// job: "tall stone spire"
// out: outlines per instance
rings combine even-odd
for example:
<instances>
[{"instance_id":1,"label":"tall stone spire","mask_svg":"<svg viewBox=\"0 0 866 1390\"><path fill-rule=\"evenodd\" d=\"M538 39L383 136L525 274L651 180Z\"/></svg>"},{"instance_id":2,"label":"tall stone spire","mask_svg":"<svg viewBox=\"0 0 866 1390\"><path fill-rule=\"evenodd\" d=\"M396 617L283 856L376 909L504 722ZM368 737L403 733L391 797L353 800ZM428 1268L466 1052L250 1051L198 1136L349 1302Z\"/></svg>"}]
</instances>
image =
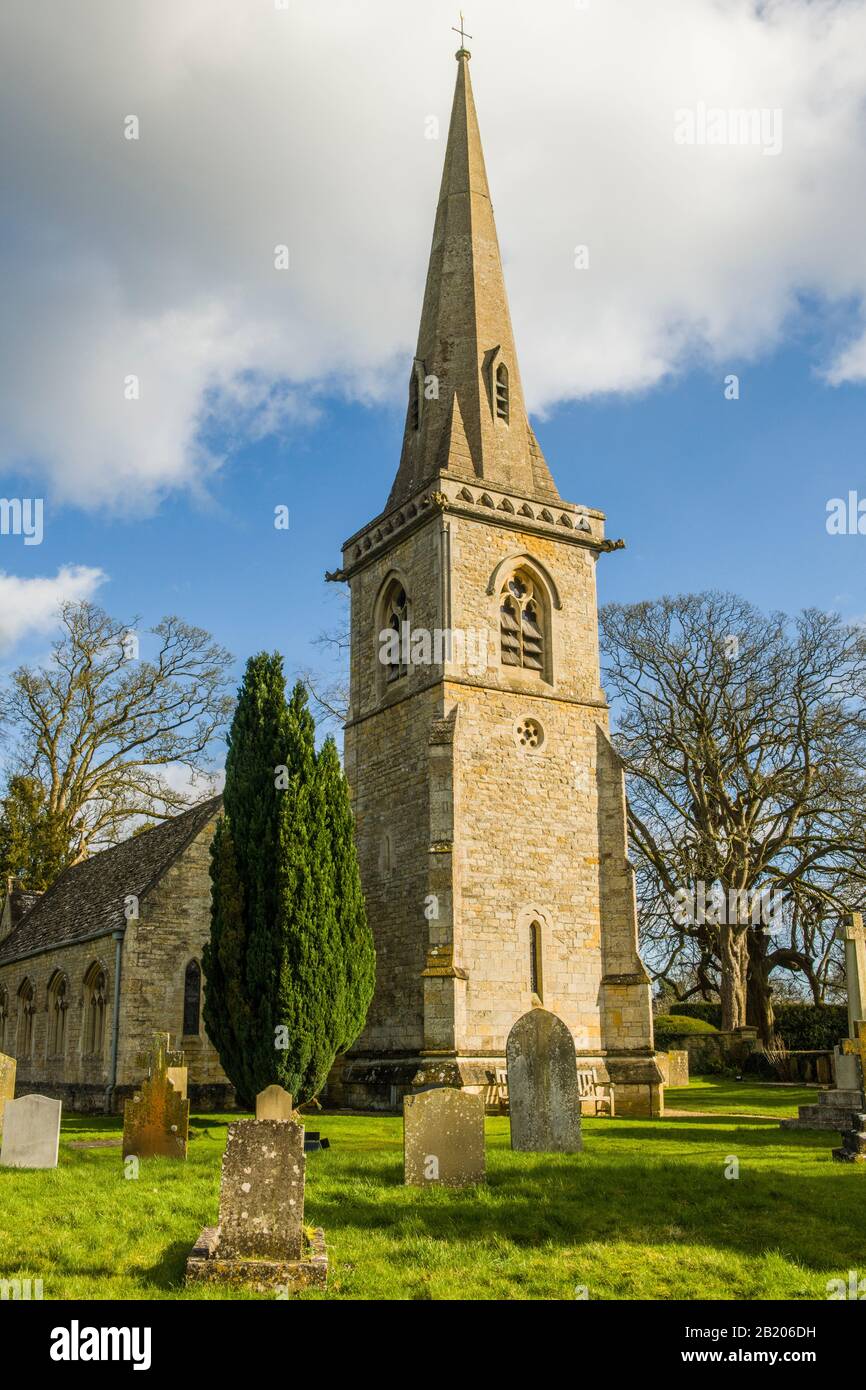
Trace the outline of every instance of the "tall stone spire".
<instances>
[{"instance_id":1,"label":"tall stone spire","mask_svg":"<svg viewBox=\"0 0 866 1390\"><path fill-rule=\"evenodd\" d=\"M557 491L527 417L469 71L469 52L462 47L457 54L458 72L415 359L409 385L409 402L400 464L387 507L397 506L440 472L532 497L558 501Z\"/></svg>"}]
</instances>

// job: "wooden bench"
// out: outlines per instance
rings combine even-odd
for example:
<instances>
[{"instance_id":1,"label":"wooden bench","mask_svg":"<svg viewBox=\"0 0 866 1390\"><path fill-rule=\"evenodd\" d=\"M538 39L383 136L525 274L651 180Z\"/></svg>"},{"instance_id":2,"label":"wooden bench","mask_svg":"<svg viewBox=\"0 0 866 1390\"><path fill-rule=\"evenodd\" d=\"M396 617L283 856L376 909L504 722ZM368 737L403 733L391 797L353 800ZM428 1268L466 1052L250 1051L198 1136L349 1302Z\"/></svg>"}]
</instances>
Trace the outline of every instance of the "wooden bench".
<instances>
[{"instance_id":1,"label":"wooden bench","mask_svg":"<svg viewBox=\"0 0 866 1390\"><path fill-rule=\"evenodd\" d=\"M584 1104L593 1104L595 1116L606 1114L613 1117L615 1113L615 1107L613 1087L608 1083L598 1081L597 1068L578 1068L578 1091L582 1109ZM509 1105L507 1067L495 1067L495 1079L489 1082L485 1091L485 1109L487 1113L500 1114L509 1114Z\"/></svg>"},{"instance_id":2,"label":"wooden bench","mask_svg":"<svg viewBox=\"0 0 866 1390\"><path fill-rule=\"evenodd\" d=\"M594 1104L594 1112L596 1116L607 1113L612 1118L615 1113L614 1091L611 1084L598 1081L597 1068L578 1068L578 1086L582 1110L584 1104Z\"/></svg>"},{"instance_id":3,"label":"wooden bench","mask_svg":"<svg viewBox=\"0 0 866 1390\"><path fill-rule=\"evenodd\" d=\"M507 1070L505 1066L495 1067L495 1079L488 1084L485 1093L485 1109L487 1113L502 1114L509 1114Z\"/></svg>"}]
</instances>

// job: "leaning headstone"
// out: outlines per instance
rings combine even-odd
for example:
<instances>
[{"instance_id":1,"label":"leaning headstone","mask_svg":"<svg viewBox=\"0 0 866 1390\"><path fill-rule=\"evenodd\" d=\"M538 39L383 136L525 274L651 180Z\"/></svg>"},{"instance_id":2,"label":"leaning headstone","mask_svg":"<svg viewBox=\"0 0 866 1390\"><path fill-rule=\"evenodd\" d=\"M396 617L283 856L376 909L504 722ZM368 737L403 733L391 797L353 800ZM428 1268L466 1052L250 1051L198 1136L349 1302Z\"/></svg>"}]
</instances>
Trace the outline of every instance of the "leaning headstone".
<instances>
[{"instance_id":1,"label":"leaning headstone","mask_svg":"<svg viewBox=\"0 0 866 1390\"><path fill-rule=\"evenodd\" d=\"M5 1108L0 1166L39 1169L57 1168L62 1105L61 1101L34 1094L7 1101Z\"/></svg>"},{"instance_id":2,"label":"leaning headstone","mask_svg":"<svg viewBox=\"0 0 866 1390\"><path fill-rule=\"evenodd\" d=\"M581 1109L574 1042L568 1027L555 1014L540 1008L534 1008L516 1021L508 1036L506 1048L512 1150L533 1152L578 1152L582 1150Z\"/></svg>"},{"instance_id":3,"label":"leaning headstone","mask_svg":"<svg viewBox=\"0 0 866 1390\"><path fill-rule=\"evenodd\" d=\"M187 1281L210 1281L252 1285L258 1290L291 1289L327 1283L327 1261L322 1230L318 1229L309 1240L304 1230L304 1187L305 1183L304 1126L292 1120L268 1119L233 1122L229 1127L222 1167L218 1227L204 1228L187 1262Z\"/></svg>"},{"instance_id":4,"label":"leaning headstone","mask_svg":"<svg viewBox=\"0 0 866 1390\"><path fill-rule=\"evenodd\" d=\"M404 1183L410 1185L441 1185L457 1187L485 1182L484 1097L451 1088L439 1088L417 1094L404 1096Z\"/></svg>"},{"instance_id":5,"label":"leaning headstone","mask_svg":"<svg viewBox=\"0 0 866 1390\"><path fill-rule=\"evenodd\" d=\"M185 1070L183 1053L169 1050L169 1034L156 1034L152 1051L138 1059L147 1069L148 1075L141 1088L124 1106L123 1157L135 1156L141 1158L160 1156L185 1159L187 1154L189 1118L189 1101L176 1090L169 1077L169 1070L179 1068Z\"/></svg>"},{"instance_id":6,"label":"leaning headstone","mask_svg":"<svg viewBox=\"0 0 866 1390\"><path fill-rule=\"evenodd\" d=\"M16 1071L17 1064L15 1059L0 1052L0 1132L2 1132L4 1107L7 1102L14 1099Z\"/></svg>"},{"instance_id":7,"label":"leaning headstone","mask_svg":"<svg viewBox=\"0 0 866 1390\"><path fill-rule=\"evenodd\" d=\"M256 1096L256 1121L268 1120L291 1121L293 1117L293 1098L281 1085L271 1084Z\"/></svg>"}]
</instances>

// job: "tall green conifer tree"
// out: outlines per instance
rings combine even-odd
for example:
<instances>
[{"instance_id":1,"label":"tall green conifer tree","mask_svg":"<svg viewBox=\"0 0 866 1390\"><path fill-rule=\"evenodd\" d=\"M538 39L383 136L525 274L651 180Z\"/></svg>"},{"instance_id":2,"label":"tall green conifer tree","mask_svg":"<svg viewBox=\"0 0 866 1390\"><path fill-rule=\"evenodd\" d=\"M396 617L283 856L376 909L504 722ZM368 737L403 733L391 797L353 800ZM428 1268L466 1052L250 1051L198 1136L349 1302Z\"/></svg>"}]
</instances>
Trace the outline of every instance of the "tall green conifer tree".
<instances>
[{"instance_id":1,"label":"tall green conifer tree","mask_svg":"<svg viewBox=\"0 0 866 1390\"><path fill-rule=\"evenodd\" d=\"M208 1033L243 1105L251 1106L258 1091L273 1083L282 1084L300 1103L318 1094L337 1055L351 1045L361 1030L372 995L375 956L362 898L345 780L331 739L316 756L314 724L302 684L297 684L287 705L281 657L261 654L249 660L229 739L224 807L212 850L212 931L204 962L207 981L204 1015Z\"/></svg>"}]
</instances>

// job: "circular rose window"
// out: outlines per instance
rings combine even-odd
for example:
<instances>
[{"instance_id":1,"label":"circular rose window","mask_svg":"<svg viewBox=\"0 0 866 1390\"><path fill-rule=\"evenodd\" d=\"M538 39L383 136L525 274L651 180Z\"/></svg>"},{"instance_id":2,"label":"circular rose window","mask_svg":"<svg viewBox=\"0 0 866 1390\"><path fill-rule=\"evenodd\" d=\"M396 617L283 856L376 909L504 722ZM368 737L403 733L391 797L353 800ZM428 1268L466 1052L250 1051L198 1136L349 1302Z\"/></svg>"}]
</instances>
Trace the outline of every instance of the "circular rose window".
<instances>
[{"instance_id":1,"label":"circular rose window","mask_svg":"<svg viewBox=\"0 0 866 1390\"><path fill-rule=\"evenodd\" d=\"M520 721L516 727L516 736L519 746L531 750L537 750L543 745L545 736L542 727L538 721L533 718L527 718Z\"/></svg>"}]
</instances>

